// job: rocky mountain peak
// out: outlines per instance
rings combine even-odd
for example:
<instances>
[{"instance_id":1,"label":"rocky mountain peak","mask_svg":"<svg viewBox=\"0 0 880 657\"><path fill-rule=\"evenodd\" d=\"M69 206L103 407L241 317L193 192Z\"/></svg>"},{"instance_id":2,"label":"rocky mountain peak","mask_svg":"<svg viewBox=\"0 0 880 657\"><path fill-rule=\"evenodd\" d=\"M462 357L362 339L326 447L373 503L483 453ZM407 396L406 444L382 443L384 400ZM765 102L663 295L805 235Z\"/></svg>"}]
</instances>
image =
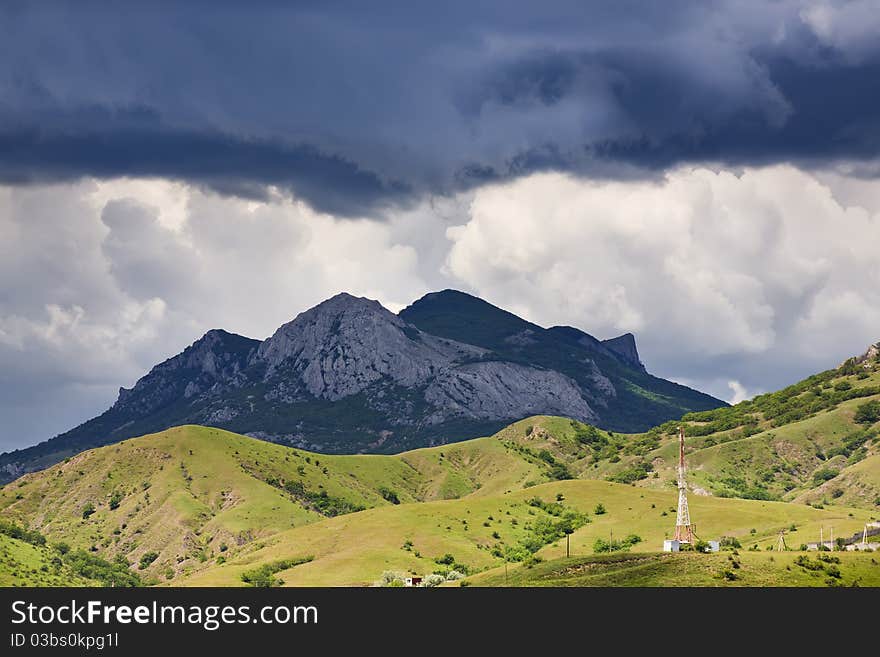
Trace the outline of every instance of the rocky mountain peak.
<instances>
[{"instance_id":1,"label":"rocky mountain peak","mask_svg":"<svg viewBox=\"0 0 880 657\"><path fill-rule=\"evenodd\" d=\"M265 379L269 380L283 373L295 372L309 394L315 397L336 400L355 394L384 378L403 388L421 384L443 367L465 356L475 357L483 353L480 349L431 336L410 325L375 301L346 294L339 294L300 314L292 321L282 326L260 346L254 360L266 365Z\"/></svg>"},{"instance_id":2,"label":"rocky mountain peak","mask_svg":"<svg viewBox=\"0 0 880 657\"><path fill-rule=\"evenodd\" d=\"M281 326L273 335L260 345L256 358L267 364L271 372L284 362L293 359L311 358L321 352L330 352L353 339L357 342L379 343L402 331L406 324L376 301L344 293L340 293L298 315L291 321Z\"/></svg>"},{"instance_id":3,"label":"rocky mountain peak","mask_svg":"<svg viewBox=\"0 0 880 657\"><path fill-rule=\"evenodd\" d=\"M219 382L226 384L239 379L248 361L256 352L259 341L219 329L211 329L179 354L155 366L130 389L120 388L115 407L132 407L144 413L159 407L176 398L188 398L211 387Z\"/></svg>"},{"instance_id":4,"label":"rocky mountain peak","mask_svg":"<svg viewBox=\"0 0 880 657\"><path fill-rule=\"evenodd\" d=\"M602 341L604 346L619 356L628 363L644 370L644 365L641 363L635 340L635 336L631 333L626 333L617 337Z\"/></svg>"}]
</instances>

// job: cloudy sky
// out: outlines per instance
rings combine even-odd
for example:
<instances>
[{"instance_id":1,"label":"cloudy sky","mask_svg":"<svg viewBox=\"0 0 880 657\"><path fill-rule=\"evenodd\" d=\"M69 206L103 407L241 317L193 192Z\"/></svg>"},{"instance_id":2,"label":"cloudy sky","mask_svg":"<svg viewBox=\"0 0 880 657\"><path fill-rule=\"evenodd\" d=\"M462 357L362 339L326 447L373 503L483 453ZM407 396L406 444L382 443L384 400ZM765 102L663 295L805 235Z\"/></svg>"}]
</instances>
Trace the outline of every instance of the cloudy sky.
<instances>
[{"instance_id":1,"label":"cloudy sky","mask_svg":"<svg viewBox=\"0 0 880 657\"><path fill-rule=\"evenodd\" d=\"M1 3L0 8L0 451L46 439L102 411L153 364L178 352L213 326L262 339L294 315L340 290L375 298L395 311L428 291L451 287L474 293L542 325L573 324L602 339L632 330L649 370L732 401L777 388L864 350L880 337L880 19L875 0L828 1L578 2L381 2L253 3Z\"/></svg>"}]
</instances>

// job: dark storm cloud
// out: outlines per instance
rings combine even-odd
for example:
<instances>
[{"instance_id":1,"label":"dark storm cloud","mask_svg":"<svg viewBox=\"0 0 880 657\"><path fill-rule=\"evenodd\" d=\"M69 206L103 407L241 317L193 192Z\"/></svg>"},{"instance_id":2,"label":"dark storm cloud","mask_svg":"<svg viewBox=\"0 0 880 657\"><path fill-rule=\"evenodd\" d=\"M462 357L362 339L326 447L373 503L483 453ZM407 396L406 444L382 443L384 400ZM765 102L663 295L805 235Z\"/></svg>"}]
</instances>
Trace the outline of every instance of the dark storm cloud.
<instances>
[{"instance_id":1,"label":"dark storm cloud","mask_svg":"<svg viewBox=\"0 0 880 657\"><path fill-rule=\"evenodd\" d=\"M165 4L21 3L0 11L0 180L19 183L78 178L151 175L183 179L236 195L260 196L267 184L289 189L319 209L342 215L369 214L427 193L444 193L548 168L605 176L642 175L682 162L707 161L730 164L872 159L880 142L880 51L875 17L869 2L845 3L790 2L538 3L383 3L381 12L374 3Z\"/></svg>"},{"instance_id":2,"label":"dark storm cloud","mask_svg":"<svg viewBox=\"0 0 880 657\"><path fill-rule=\"evenodd\" d=\"M29 129L10 134L0 133L0 181L8 183L30 183L75 179L85 174L97 177L169 177L206 185L220 192L246 197L265 198L264 185L292 186L300 196L310 200L323 211L343 216L356 214L365 207L374 207L403 198L409 190L405 183L398 181L385 182L374 172L362 170L339 155L322 153L310 144L285 145L276 141L247 140L229 134L186 131L125 125L117 129L113 118L102 113L87 130L73 134Z\"/></svg>"}]
</instances>

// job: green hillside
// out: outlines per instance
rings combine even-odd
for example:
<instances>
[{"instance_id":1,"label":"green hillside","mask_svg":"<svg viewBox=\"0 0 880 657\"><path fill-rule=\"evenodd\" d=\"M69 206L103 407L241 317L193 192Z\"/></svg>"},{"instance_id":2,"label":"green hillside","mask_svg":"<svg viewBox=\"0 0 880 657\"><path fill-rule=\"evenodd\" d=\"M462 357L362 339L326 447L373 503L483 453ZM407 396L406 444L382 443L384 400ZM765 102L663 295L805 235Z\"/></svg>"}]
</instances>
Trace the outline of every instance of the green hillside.
<instances>
[{"instance_id":1,"label":"green hillside","mask_svg":"<svg viewBox=\"0 0 880 657\"><path fill-rule=\"evenodd\" d=\"M312 557L311 562L277 573L284 583L291 586L338 585L371 585L386 571L421 575L448 568L437 560L450 553L458 570L475 573L504 567L505 555L523 557L515 552L523 545L537 540L535 531L559 520L548 512L561 494L560 508L586 517L587 521L569 537L572 555L592 555L596 540L636 534L643 540L632 548L634 552L656 552L674 528L676 493L651 491L601 481L571 480L550 483L501 495L378 508L282 532L244 552L236 559L188 576L177 584L207 586L240 584L242 573L267 564L306 555ZM805 505L699 497L692 502L692 515L701 536L712 539L724 535L737 537L745 548L757 545L759 550L774 545L780 529L792 530L787 540L795 546L818 537L820 527L849 535L861 528L870 514L860 510L837 507L818 510ZM565 554L565 539L548 533L553 538L534 551L537 558L553 559ZM599 503L606 512L595 514ZM529 502L540 499L542 507ZM524 568L515 562L511 567Z\"/></svg>"},{"instance_id":2,"label":"green hillside","mask_svg":"<svg viewBox=\"0 0 880 657\"><path fill-rule=\"evenodd\" d=\"M714 554L624 553L555 559L528 567L511 568L507 574L500 568L468 579L469 584L477 586L556 587L607 587L611 586L672 587L686 586L713 587L725 586L750 587L880 586L880 562L869 554L843 552L823 553L775 552L738 551L735 555L731 550Z\"/></svg>"},{"instance_id":3,"label":"green hillside","mask_svg":"<svg viewBox=\"0 0 880 657\"><path fill-rule=\"evenodd\" d=\"M30 474L0 489L0 516L111 559L121 554L138 565L145 554L153 558L143 566L143 575L162 582L205 567L212 558L229 559L262 538L293 528L370 508L430 500L496 494L552 479L551 465L536 457L518 452L511 441L487 438L392 456L367 455L333 456L314 454L233 434L219 429L185 426L85 452L42 472Z\"/></svg>"},{"instance_id":4,"label":"green hillside","mask_svg":"<svg viewBox=\"0 0 880 657\"><path fill-rule=\"evenodd\" d=\"M105 569L121 568L144 584L245 585L245 580L294 585L370 585L387 571L400 574L455 570L487 583L505 562L532 564L544 559L549 581L572 579L547 564L564 556L563 532L571 530L571 554L592 559L596 540L640 536L630 551L647 559L615 566L589 565L590 574L618 569L591 582L616 581L633 566L631 583L655 581L639 576L643 564L658 581L711 583L718 555L687 555L687 559L706 557L691 575L688 560L675 577L664 573L676 563L654 554L675 525L676 422L639 434L617 434L563 418L539 416L513 423L493 436L394 455L321 455L253 439L214 428L184 426L81 453L45 471L27 475L0 489L0 519L46 536L47 544L68 543L75 558L62 555L62 566L105 582L125 574ZM880 364L848 364L783 390L731 407L685 416L692 514L702 538L736 537L748 551L742 567L754 567L753 583L799 584L802 580L763 555L785 528L790 546L817 540L820 528L837 536L851 535L880 514L880 418L873 405L880 403ZM54 556L49 546L24 544L10 537L1 569L6 580L27 585ZM842 555L854 560L851 578L872 582L859 556Z\"/></svg>"},{"instance_id":5,"label":"green hillside","mask_svg":"<svg viewBox=\"0 0 880 657\"><path fill-rule=\"evenodd\" d=\"M840 368L821 373L785 389L731 407L685 415L682 422L669 422L644 434L618 438L615 451L596 452L582 475L633 483L641 487L665 489L675 485L677 457L677 426L685 426L690 486L697 492L719 496L792 501L814 504L843 503L870 509L880 508L880 363L857 365L850 361Z\"/></svg>"},{"instance_id":6,"label":"green hillside","mask_svg":"<svg viewBox=\"0 0 880 657\"><path fill-rule=\"evenodd\" d=\"M54 587L65 586L94 586L100 584L95 580L84 577L73 571L69 565L64 563L57 551L49 547L36 545L0 533L0 587L19 586L50 586Z\"/></svg>"}]
</instances>

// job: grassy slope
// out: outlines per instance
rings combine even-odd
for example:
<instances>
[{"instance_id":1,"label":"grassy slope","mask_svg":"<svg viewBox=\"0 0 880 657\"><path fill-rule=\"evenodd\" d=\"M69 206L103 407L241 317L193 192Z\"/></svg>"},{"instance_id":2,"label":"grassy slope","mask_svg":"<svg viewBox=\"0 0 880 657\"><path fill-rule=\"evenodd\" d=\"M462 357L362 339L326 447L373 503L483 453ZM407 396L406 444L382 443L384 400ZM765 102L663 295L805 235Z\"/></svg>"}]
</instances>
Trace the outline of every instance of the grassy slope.
<instances>
[{"instance_id":1,"label":"grassy slope","mask_svg":"<svg viewBox=\"0 0 880 657\"><path fill-rule=\"evenodd\" d=\"M109 559L120 553L136 564L145 552L160 553L144 574L164 580L207 567L216 556L231 558L254 542L284 530L324 520L328 512L280 488L283 482L299 481L313 495L324 493L352 509L391 506L382 493L392 491L402 503L492 494L547 480L547 464L517 452L492 437L392 456L365 455L351 456L316 455L211 428L185 426L85 452L42 472L30 474L0 489L0 516L45 533L50 539L67 541L75 547L94 548L99 555ZM117 509L109 508L113 494L123 495ZM95 506L95 513L83 520L82 513L88 504Z\"/></svg>"},{"instance_id":2,"label":"grassy slope","mask_svg":"<svg viewBox=\"0 0 880 657\"><path fill-rule=\"evenodd\" d=\"M53 557L57 558L55 551L45 546L38 546L0 534L0 587L19 586L94 586L98 583L79 576L72 572L68 566L57 561L53 561Z\"/></svg>"},{"instance_id":3,"label":"grassy slope","mask_svg":"<svg viewBox=\"0 0 880 657\"><path fill-rule=\"evenodd\" d=\"M856 424L853 419L856 408L867 401L880 400L880 393L866 397L845 401L799 420L776 426L759 412L751 413L757 420L759 433L746 437L737 429L719 431L708 435L686 437L690 486L715 495L741 496L747 489L761 488L772 498L809 503L842 503L877 510L880 497L880 438L869 439L861 450L852 455L835 454L844 444L843 439L862 429L876 434L880 429L880 422L872 427ZM626 448L621 449L618 462L602 459L585 469L581 475L604 478L615 475L639 462L651 462L655 472L636 484L641 487L667 489L676 485L677 443L673 427L668 427L668 432L656 430L652 433L660 442L657 448L636 455ZM828 381L831 387L845 381L855 389L880 386L880 365L864 380L853 376L835 376ZM827 468L840 474L825 483L815 481L814 476ZM704 423L686 420L683 424L688 432ZM747 488L731 486L731 479L739 479ZM630 442L649 434L626 437Z\"/></svg>"},{"instance_id":4,"label":"grassy slope","mask_svg":"<svg viewBox=\"0 0 880 657\"><path fill-rule=\"evenodd\" d=\"M739 552L738 556L728 552L712 554L670 554L622 553L598 556L562 558L527 567L512 568L506 576L501 568L470 578L470 584L478 586L665 586L751 586L789 586L804 587L827 586L831 579L825 570L813 570L799 566L794 562L803 553L791 552ZM880 586L880 561L870 554L836 552L832 554L842 562L836 565L841 577L834 580L837 585ZM737 579L731 581L722 576L725 571L732 572ZM807 553L810 562L816 562L817 553ZM739 568L732 568L732 560L739 562Z\"/></svg>"},{"instance_id":5,"label":"grassy slope","mask_svg":"<svg viewBox=\"0 0 880 657\"><path fill-rule=\"evenodd\" d=\"M568 507L590 514L592 521L571 535L572 554L591 555L595 539L636 533L644 539L635 549L655 552L674 527L676 493L646 490L624 485L583 479L549 483L497 496L470 496L464 499L378 508L282 532L227 563L196 574L178 583L186 585L239 585L241 572L260 564L297 556L314 555L314 561L279 574L287 585L367 585L378 579L385 569L423 574L435 568L434 559L448 552L473 569L496 569L504 563L489 552L495 544L515 544L525 535L527 525L542 513L525 503L534 495L551 502L561 492ZM787 538L792 544L817 538L820 526L848 535L859 529L870 515L867 511L837 507L820 510L807 506L784 503L697 497L692 503L692 514L701 535L710 538L723 534L738 536L745 545L757 544L761 547L774 544L779 530L795 524L798 529ZM544 547L538 554L549 559L564 555L565 546L563 541ZM602 503L608 512L598 516L593 512L597 503ZM402 548L408 539L413 545L409 551ZM492 538L495 531L501 539Z\"/></svg>"}]
</instances>

